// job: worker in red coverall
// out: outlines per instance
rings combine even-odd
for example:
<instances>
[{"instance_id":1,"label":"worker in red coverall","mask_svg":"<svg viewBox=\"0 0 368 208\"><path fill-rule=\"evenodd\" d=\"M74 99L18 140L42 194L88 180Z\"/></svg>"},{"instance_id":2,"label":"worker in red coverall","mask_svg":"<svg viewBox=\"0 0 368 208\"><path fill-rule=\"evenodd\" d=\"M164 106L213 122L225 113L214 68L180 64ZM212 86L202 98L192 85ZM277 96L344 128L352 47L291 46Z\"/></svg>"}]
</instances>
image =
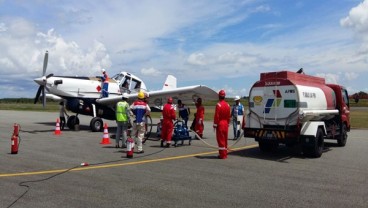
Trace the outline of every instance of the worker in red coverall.
<instances>
[{"instance_id":1,"label":"worker in red coverall","mask_svg":"<svg viewBox=\"0 0 368 208\"><path fill-rule=\"evenodd\" d=\"M220 90L218 94L219 96L219 101L216 106L214 118L213 128L217 129L216 130L216 137L219 149L219 153L218 158L221 159L226 159L227 157L227 148L228 134L229 124L231 117L231 113L230 106L225 100L225 92L224 90Z\"/></svg>"},{"instance_id":2,"label":"worker in red coverall","mask_svg":"<svg viewBox=\"0 0 368 208\"><path fill-rule=\"evenodd\" d=\"M171 143L172 136L174 127L173 121L176 120L176 114L174 106L172 105L173 99L170 97L169 97L166 104L164 106L162 112L163 119L162 121L161 140L161 147L165 147L169 148Z\"/></svg>"},{"instance_id":3,"label":"worker in red coverall","mask_svg":"<svg viewBox=\"0 0 368 208\"><path fill-rule=\"evenodd\" d=\"M203 137L204 123L204 116L205 110L203 105L202 104L202 99L200 98L198 98L196 104L195 103L197 111L195 115L195 131L198 135L198 136L202 138Z\"/></svg>"}]
</instances>

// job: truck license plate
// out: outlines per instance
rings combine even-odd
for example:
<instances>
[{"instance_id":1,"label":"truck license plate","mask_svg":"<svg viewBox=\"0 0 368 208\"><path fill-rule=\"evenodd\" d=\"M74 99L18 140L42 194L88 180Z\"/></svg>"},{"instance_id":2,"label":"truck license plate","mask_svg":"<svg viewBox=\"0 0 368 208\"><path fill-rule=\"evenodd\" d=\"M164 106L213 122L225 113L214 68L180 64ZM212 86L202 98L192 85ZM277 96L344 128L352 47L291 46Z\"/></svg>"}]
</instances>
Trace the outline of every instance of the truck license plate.
<instances>
[{"instance_id":1,"label":"truck license plate","mask_svg":"<svg viewBox=\"0 0 368 208\"><path fill-rule=\"evenodd\" d=\"M273 136L272 132L268 131L265 136L266 136L266 139L273 139Z\"/></svg>"}]
</instances>

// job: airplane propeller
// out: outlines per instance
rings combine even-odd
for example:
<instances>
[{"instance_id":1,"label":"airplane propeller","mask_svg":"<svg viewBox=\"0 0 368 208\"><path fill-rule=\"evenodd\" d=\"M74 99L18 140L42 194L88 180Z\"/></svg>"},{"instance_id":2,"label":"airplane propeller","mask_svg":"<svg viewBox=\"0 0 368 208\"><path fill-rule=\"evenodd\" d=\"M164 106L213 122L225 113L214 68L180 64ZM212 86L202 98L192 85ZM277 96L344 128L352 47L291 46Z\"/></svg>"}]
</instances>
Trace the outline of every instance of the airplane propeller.
<instances>
[{"instance_id":1,"label":"airplane propeller","mask_svg":"<svg viewBox=\"0 0 368 208\"><path fill-rule=\"evenodd\" d=\"M42 94L42 103L44 108L46 105L46 99L45 88L47 81L48 78L53 76L53 74L52 73L46 76L45 77L48 61L48 51L45 52L43 67L43 72L42 77L43 78L34 80L40 85L37 91L36 96L34 102L35 105L39 99L41 94Z\"/></svg>"}]
</instances>

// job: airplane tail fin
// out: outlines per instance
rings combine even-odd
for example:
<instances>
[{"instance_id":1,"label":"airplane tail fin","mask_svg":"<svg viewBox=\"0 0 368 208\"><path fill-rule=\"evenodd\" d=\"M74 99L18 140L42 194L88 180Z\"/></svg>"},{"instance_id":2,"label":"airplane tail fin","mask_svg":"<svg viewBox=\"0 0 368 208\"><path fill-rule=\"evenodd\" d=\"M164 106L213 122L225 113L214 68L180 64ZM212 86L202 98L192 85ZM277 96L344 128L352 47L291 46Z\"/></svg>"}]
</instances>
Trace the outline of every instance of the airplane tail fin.
<instances>
[{"instance_id":1,"label":"airplane tail fin","mask_svg":"<svg viewBox=\"0 0 368 208\"><path fill-rule=\"evenodd\" d=\"M175 77L172 75L168 75L164 84L162 90L175 89L177 86L177 81L176 77Z\"/></svg>"}]
</instances>

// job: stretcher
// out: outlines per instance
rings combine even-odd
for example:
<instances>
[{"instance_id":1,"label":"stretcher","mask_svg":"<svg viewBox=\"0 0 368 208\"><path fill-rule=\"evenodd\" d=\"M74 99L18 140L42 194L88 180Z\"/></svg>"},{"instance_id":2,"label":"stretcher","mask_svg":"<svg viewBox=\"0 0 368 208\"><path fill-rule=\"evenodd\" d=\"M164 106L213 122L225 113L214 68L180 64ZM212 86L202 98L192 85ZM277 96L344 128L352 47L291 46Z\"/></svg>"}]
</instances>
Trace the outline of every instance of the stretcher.
<instances>
[{"instance_id":1,"label":"stretcher","mask_svg":"<svg viewBox=\"0 0 368 208\"><path fill-rule=\"evenodd\" d=\"M189 130L188 129L185 125L184 121L180 120L179 120L174 123L174 129L172 139L173 143L174 142L173 146L177 147L178 145L178 141L181 141L181 145L185 144L184 143L184 140L188 140L189 141L189 145L191 145L191 142L192 138L189 134Z\"/></svg>"}]
</instances>

